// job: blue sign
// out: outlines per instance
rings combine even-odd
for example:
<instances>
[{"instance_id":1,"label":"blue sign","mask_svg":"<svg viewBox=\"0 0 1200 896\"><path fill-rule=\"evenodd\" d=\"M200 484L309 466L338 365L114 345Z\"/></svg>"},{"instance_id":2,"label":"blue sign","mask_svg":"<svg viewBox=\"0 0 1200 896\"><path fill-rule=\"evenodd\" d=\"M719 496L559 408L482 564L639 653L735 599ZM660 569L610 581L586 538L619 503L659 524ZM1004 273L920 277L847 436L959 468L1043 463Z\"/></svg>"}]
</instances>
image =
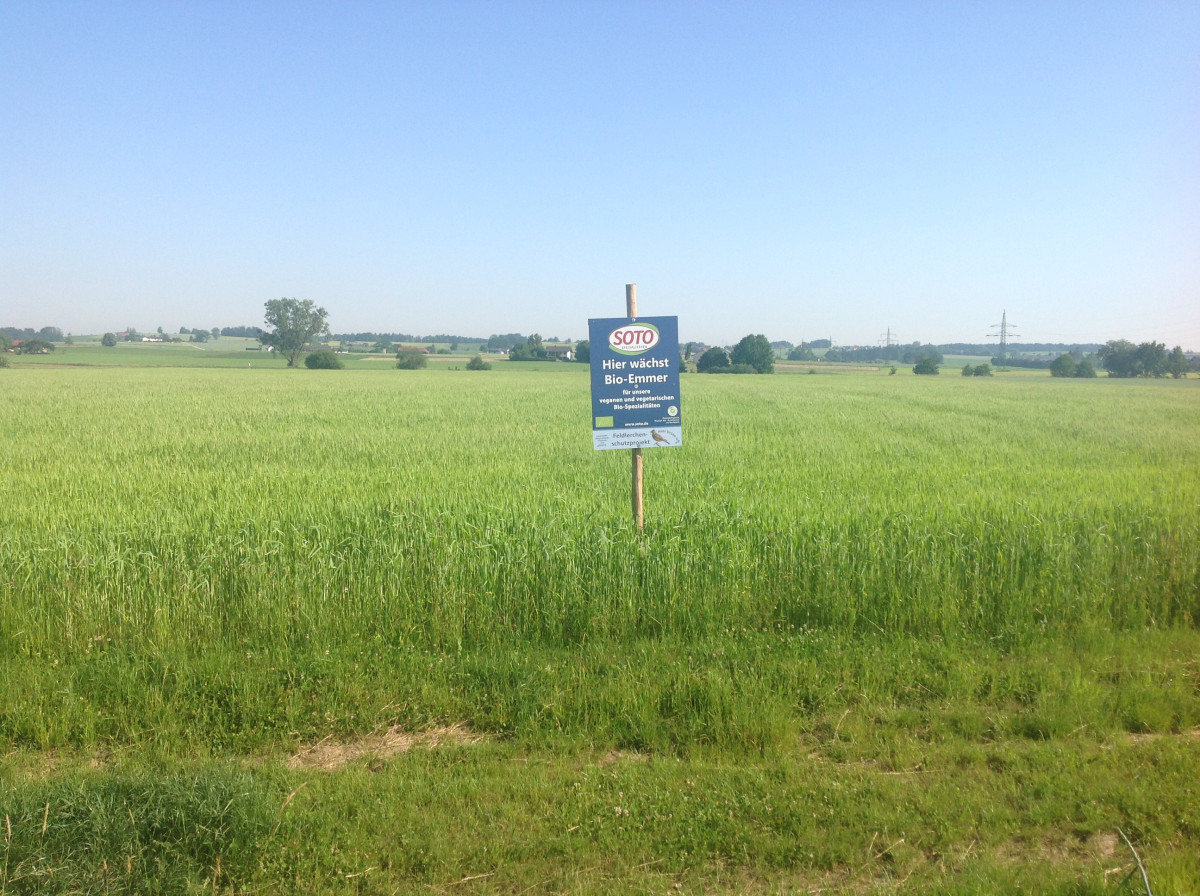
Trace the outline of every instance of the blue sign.
<instances>
[{"instance_id":1,"label":"blue sign","mask_svg":"<svg viewBox=\"0 0 1200 896\"><path fill-rule=\"evenodd\" d=\"M590 362L593 430L594 450L679 446L682 442L679 374L678 317L665 317L589 319Z\"/></svg>"}]
</instances>

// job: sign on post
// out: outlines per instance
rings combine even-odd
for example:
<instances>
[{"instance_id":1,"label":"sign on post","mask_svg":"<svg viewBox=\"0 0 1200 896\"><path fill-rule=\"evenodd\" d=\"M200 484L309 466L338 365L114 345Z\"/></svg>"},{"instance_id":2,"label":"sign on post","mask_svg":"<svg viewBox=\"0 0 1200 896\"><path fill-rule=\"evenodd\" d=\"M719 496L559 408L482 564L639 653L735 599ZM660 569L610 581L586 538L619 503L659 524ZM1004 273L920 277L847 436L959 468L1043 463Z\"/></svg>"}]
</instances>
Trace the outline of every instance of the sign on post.
<instances>
[{"instance_id":1,"label":"sign on post","mask_svg":"<svg viewBox=\"0 0 1200 896\"><path fill-rule=\"evenodd\" d=\"M679 371L678 324L676 316L590 319L589 324L590 360L593 427L593 448L597 450L679 446L682 442Z\"/></svg>"}]
</instances>

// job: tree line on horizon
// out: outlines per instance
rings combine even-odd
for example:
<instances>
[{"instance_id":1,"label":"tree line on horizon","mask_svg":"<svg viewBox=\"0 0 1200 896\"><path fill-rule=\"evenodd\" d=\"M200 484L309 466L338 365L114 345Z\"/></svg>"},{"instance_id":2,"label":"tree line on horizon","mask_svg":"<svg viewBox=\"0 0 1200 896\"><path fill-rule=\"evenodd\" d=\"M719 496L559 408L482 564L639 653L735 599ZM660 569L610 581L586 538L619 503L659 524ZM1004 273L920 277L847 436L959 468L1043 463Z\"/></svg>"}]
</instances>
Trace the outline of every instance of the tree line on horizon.
<instances>
[{"instance_id":1,"label":"tree line on horizon","mask_svg":"<svg viewBox=\"0 0 1200 896\"><path fill-rule=\"evenodd\" d=\"M1200 370L1200 354L1189 359L1180 346L1176 346L1168 353L1164 343L1147 342L1136 345L1126 340L1113 340L1108 342L1096 352L1096 358L1105 369L1110 377L1128 378L1133 377L1152 377L1159 378L1167 376L1181 378L1191 370Z\"/></svg>"},{"instance_id":2,"label":"tree line on horizon","mask_svg":"<svg viewBox=\"0 0 1200 896\"><path fill-rule=\"evenodd\" d=\"M997 344L969 343L930 344L917 342L887 346L835 346L828 337L794 343L787 340L776 340L769 343L779 357L787 357L794 351L827 349L833 351L846 360L860 360L858 356L870 354L869 360L903 360L902 354L912 352L912 347L933 348L944 354L957 355L985 356L994 354ZM479 345L491 350L508 350L530 338L522 333L493 334L489 337L456 335L447 333L427 334L392 332L364 331L328 334L331 339L343 342L373 343L382 340L398 343L426 343ZM1009 352L1046 354L1069 352L1079 357L1099 351L1102 347L1100 343L1008 343ZM227 337L257 338L265 332L262 326L241 325L206 328L180 327L174 332L181 336L211 334L211 338ZM28 328L3 326L0 331L12 340L41 339L48 342L63 343L68 335L59 327ZM139 338L143 335L135 326L113 331L120 339ZM562 341L553 336L544 341L553 343ZM157 327L158 335L167 335L163 327ZM707 347L706 343L694 342L689 344ZM811 360L797 357L791 360Z\"/></svg>"},{"instance_id":3,"label":"tree line on horizon","mask_svg":"<svg viewBox=\"0 0 1200 896\"><path fill-rule=\"evenodd\" d=\"M794 344L786 340L770 342L763 334L747 335L732 349L689 342L681 353L681 370L687 370L686 361L694 360L699 373L772 373L775 359L781 356L793 361L817 361L816 349L824 349L822 360L852 363L889 362L933 366L943 364L945 354L988 355L998 346L985 344L953 343L938 345L918 342L868 347L837 347L827 338ZM1115 378L1183 376L1200 368L1200 354L1189 355L1178 345L1168 352L1164 343L1147 342L1137 345L1122 339L1100 344L1012 343L1006 347L1012 354L1060 354L1055 358L1021 358L1006 354L991 358L994 365L1047 369L1056 377L1094 377L1097 366ZM332 334L339 342L371 342L375 351L393 351L396 343L442 343L456 348L462 343L478 345L480 351L505 351L512 360L541 360L548 356L541 335L493 334L487 339L446 334L424 335L368 332ZM280 308L286 306L319 312L321 333L304 333L304 345L316 335L329 336L325 310L313 308L311 302L283 299L266 302L266 321L271 330L251 325L204 329L181 326L177 334L202 342L224 336L259 339L264 345L280 348ZM14 344L50 351L56 343L72 344L72 337L55 326L39 328L0 327L0 351L12 351ZM106 332L101 344L113 347L119 340L140 341L142 336L131 326L119 334ZM287 336L289 367L296 364L301 346L291 347L295 334ZM590 349L586 340L575 345L575 360L587 362ZM158 338L180 341L158 328Z\"/></svg>"},{"instance_id":4,"label":"tree line on horizon","mask_svg":"<svg viewBox=\"0 0 1200 896\"><path fill-rule=\"evenodd\" d=\"M66 337L59 327L47 326L39 329L10 327L0 327L0 341L7 337L6 345L14 341L19 341L38 339L48 342L64 342Z\"/></svg>"},{"instance_id":5,"label":"tree line on horizon","mask_svg":"<svg viewBox=\"0 0 1200 896\"><path fill-rule=\"evenodd\" d=\"M786 357L794 350L833 350L848 360L859 360L858 355L871 355L870 360L903 360L890 355L909 353L918 345L922 350L933 348L946 355L987 356L994 354L999 346L995 343L894 343L889 346L836 346L828 337L794 343L787 340L776 340L769 343L779 357ZM494 334L485 338L477 335L467 336L443 333L425 335L399 332L362 331L328 334L332 340L347 342L373 342L386 339L394 343L454 343L486 345L489 350L508 350L530 337L520 333ZM1011 342L1006 345L1009 352L1021 354L1037 354L1070 353L1078 358L1099 352L1104 346L1099 343L1057 343ZM0 332L14 341L37 338L50 342L64 342L68 335L58 326L46 326L41 328L0 326ZM257 338L265 332L262 326L242 325L207 328L179 327L175 332L180 335L210 334L223 337ZM134 327L127 327L114 333L123 338L127 334L139 337L143 334ZM544 339L551 343L562 342L556 336ZM690 345L708 347L706 343L693 341ZM164 327L157 327L157 334L164 335ZM1190 350L1183 350L1185 355L1193 354Z\"/></svg>"}]
</instances>

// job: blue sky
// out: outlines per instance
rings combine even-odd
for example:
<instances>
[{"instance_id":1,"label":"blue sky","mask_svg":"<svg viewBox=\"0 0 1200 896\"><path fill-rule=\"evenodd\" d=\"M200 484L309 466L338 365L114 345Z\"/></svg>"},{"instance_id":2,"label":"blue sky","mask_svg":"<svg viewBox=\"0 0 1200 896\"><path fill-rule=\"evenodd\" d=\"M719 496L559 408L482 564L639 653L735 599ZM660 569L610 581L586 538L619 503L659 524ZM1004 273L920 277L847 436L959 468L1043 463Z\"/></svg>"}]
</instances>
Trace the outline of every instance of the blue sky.
<instances>
[{"instance_id":1,"label":"blue sky","mask_svg":"<svg viewBox=\"0 0 1200 896\"><path fill-rule=\"evenodd\" d=\"M1160 341L1200 350L1200 4L1193 2L427 2L10 2L0 14L0 325L55 326L71 332L261 324L264 301L283 296L311 299L328 309L332 329L480 335L512 331L584 339L587 318L622 315L625 283L636 282L643 315L679 315L681 339L729 343L750 332L793 341L831 337L838 344L877 344L888 330L902 342L987 341L1005 310L1021 342Z\"/></svg>"}]
</instances>

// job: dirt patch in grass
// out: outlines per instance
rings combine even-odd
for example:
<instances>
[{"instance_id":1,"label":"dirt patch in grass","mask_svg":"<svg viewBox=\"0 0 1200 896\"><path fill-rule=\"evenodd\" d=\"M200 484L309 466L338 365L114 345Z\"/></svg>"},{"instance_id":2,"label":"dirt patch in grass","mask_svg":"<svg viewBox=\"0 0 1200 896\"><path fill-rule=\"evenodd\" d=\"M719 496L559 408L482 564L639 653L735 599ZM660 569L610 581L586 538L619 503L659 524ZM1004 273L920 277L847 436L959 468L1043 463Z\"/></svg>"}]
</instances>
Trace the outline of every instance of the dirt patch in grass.
<instances>
[{"instance_id":1,"label":"dirt patch in grass","mask_svg":"<svg viewBox=\"0 0 1200 896\"><path fill-rule=\"evenodd\" d=\"M1003 864L1030 866L1038 864L1048 864L1058 866L1085 866L1098 861L1105 862L1124 860L1132 867L1132 857L1115 831L1104 830L1095 832L1085 837L1073 837L1063 832L1047 832L1039 837L1020 837L995 846L991 852L992 858Z\"/></svg>"},{"instance_id":2,"label":"dirt patch in grass","mask_svg":"<svg viewBox=\"0 0 1200 896\"><path fill-rule=\"evenodd\" d=\"M613 749L604 755L599 761L600 767L605 768L618 763L634 763L641 764L648 763L651 758L649 754L636 751Z\"/></svg>"},{"instance_id":3,"label":"dirt patch in grass","mask_svg":"<svg viewBox=\"0 0 1200 896\"><path fill-rule=\"evenodd\" d=\"M0 768L30 781L46 781L65 771L83 768L92 772L107 770L114 765L114 754L110 751L102 750L91 753L77 753L58 748L51 748L44 750L35 750L14 749L0 756Z\"/></svg>"},{"instance_id":4,"label":"dirt patch in grass","mask_svg":"<svg viewBox=\"0 0 1200 896\"><path fill-rule=\"evenodd\" d=\"M1170 733L1148 732L1130 733L1126 735L1128 739L1131 743L1137 744L1153 742L1167 738L1178 738L1186 740L1200 740L1200 726L1177 734Z\"/></svg>"},{"instance_id":5,"label":"dirt patch in grass","mask_svg":"<svg viewBox=\"0 0 1200 896\"><path fill-rule=\"evenodd\" d=\"M339 741L328 738L303 748L288 760L288 767L294 769L314 769L333 771L365 758L386 759L416 748L432 749L440 747L470 745L482 742L486 738L472 732L463 724L414 732L405 731L397 726L350 741Z\"/></svg>"}]
</instances>

